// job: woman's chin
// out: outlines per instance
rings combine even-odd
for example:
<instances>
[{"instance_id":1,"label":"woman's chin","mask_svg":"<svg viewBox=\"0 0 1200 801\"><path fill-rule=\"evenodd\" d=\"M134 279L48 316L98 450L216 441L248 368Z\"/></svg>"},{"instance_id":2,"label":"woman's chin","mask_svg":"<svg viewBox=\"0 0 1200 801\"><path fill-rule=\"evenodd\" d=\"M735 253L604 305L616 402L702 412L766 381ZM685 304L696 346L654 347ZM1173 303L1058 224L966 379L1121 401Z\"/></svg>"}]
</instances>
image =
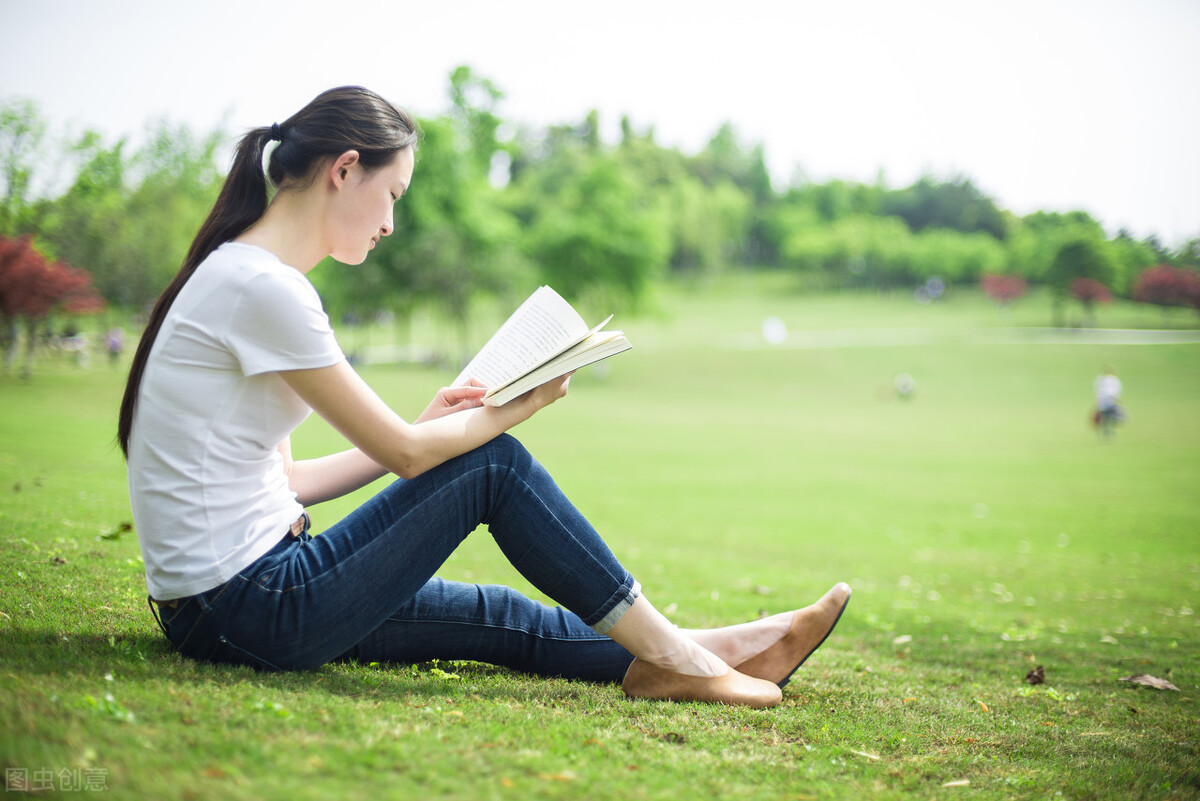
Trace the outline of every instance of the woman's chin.
<instances>
[{"instance_id":1,"label":"woman's chin","mask_svg":"<svg viewBox=\"0 0 1200 801\"><path fill-rule=\"evenodd\" d=\"M368 254L366 251L362 253L352 254L331 253L329 257L340 263L351 266L361 265L366 259Z\"/></svg>"}]
</instances>

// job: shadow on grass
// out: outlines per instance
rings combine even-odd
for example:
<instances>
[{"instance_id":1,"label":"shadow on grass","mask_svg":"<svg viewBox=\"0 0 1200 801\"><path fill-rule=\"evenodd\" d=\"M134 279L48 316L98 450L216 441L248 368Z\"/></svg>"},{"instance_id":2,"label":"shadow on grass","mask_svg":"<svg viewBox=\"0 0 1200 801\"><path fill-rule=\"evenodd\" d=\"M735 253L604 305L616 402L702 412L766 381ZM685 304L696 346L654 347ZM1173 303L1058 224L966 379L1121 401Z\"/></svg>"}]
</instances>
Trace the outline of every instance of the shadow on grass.
<instances>
[{"instance_id":1,"label":"shadow on grass","mask_svg":"<svg viewBox=\"0 0 1200 801\"><path fill-rule=\"evenodd\" d=\"M358 700L393 699L399 692L411 698L442 699L453 686L469 685L471 694L481 700L524 701L532 695L564 702L581 696L591 684L567 680L550 680L524 675L506 668L475 662L401 664L362 664L350 661L333 662L312 671L268 671L242 666L198 662L179 655L163 636L140 628L119 630L104 634L84 632L65 635L57 631L16 629L0 632L0 658L10 673L86 682L108 674L118 674L125 680L167 681L181 685L202 684L224 687L250 683L261 689L300 691L319 683L321 692ZM537 683L538 689L531 693L530 683Z\"/></svg>"}]
</instances>

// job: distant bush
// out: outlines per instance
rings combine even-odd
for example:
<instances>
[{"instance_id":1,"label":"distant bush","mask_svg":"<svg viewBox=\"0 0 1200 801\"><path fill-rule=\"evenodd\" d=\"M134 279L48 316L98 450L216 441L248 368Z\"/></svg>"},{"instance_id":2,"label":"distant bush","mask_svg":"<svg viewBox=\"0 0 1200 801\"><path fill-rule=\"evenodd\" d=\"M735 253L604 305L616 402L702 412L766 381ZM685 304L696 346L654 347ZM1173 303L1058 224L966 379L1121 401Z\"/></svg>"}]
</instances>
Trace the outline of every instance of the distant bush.
<instances>
[{"instance_id":1,"label":"distant bush","mask_svg":"<svg viewBox=\"0 0 1200 801\"><path fill-rule=\"evenodd\" d=\"M1132 294L1134 300L1166 307L1173 306L1190 306L1200 310L1200 275L1197 271L1165 264L1161 264L1142 271L1137 278Z\"/></svg>"},{"instance_id":2,"label":"distant bush","mask_svg":"<svg viewBox=\"0 0 1200 801\"><path fill-rule=\"evenodd\" d=\"M990 299L1001 304L1008 304L1026 294L1027 285L1025 279L1016 275L984 274L980 282L981 286Z\"/></svg>"}]
</instances>

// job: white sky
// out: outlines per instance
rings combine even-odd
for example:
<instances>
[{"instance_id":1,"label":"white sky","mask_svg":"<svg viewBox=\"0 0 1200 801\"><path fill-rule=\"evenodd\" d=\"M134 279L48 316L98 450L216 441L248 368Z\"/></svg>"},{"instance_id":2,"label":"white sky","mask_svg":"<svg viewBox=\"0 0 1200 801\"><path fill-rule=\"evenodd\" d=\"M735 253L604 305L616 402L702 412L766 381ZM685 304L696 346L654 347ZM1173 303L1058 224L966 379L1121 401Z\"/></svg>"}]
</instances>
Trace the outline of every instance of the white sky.
<instances>
[{"instance_id":1,"label":"white sky","mask_svg":"<svg viewBox=\"0 0 1200 801\"><path fill-rule=\"evenodd\" d=\"M1200 7L1198 0L823 0L711 2L474 0L415 4L397 0L276 0L156 0L0 0L0 100L29 96L56 128L95 128L111 136L138 134L149 119L164 117L206 131L222 125L230 133L284 119L323 89L348 82L366 85L421 116L444 112L449 72L463 62L506 92L501 117L534 126L578 122L591 108L599 109L607 140L614 141L620 116L628 113L638 131L653 125L659 142L694 152L728 119L746 143L762 142L779 189L801 169L810 178L873 181L881 169L889 186L905 186L927 171L942 179L961 172L1004 207L1022 215L1034 210L1088 210L1112 233L1124 225L1140 237L1155 233L1172 246L1200 234Z\"/></svg>"}]
</instances>

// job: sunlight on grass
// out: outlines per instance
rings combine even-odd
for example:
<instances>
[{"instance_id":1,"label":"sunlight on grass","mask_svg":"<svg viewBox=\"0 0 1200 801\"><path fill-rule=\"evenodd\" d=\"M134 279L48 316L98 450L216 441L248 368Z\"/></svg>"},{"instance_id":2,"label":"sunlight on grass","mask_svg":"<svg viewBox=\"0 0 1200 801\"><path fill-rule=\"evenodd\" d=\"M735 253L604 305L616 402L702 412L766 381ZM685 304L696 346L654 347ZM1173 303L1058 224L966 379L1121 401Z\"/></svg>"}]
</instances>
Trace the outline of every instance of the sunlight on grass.
<instances>
[{"instance_id":1,"label":"sunlight on grass","mask_svg":"<svg viewBox=\"0 0 1200 801\"><path fill-rule=\"evenodd\" d=\"M119 454L111 442L122 371L44 363L31 382L0 378L0 751L6 769L101 771L113 797L339 798L347 796L468 798L699 797L778 798L1198 798L1200 523L1195 491L1200 475L1200 345L986 344L955 333L1003 324L980 298L952 295L943 305L919 306L906 296L761 295L734 284L663 293L660 316L622 322L636 350L574 377L571 396L517 430L661 606L684 627L725 624L806 604L838 580L852 581L856 593L836 634L795 677L780 708L769 712L626 701L617 687L530 678L475 663L400 666L332 665L307 674L270 674L185 662L170 652L149 616ZM917 328L941 332L926 345L724 348L733 337L758 335L767 316L780 317L789 332ZM411 417L454 370L375 364L362 372L391 404ZM1092 377L1109 361L1119 368L1131 417L1112 442L1101 442L1088 425ZM526 586L481 530L444 567L446 577ZM339 436L314 418L294 438L298 456L342 446ZM312 510L318 529L354 507L353 496ZM1141 672L1168 679L1179 692L1155 690L1118 680ZM1049 308L1030 299L1011 316L1040 327ZM1113 308L1107 326L1134 326L1141 309ZM910 374L916 390L900 397L893 380ZM1044 684L1024 680L1041 665Z\"/></svg>"}]
</instances>

